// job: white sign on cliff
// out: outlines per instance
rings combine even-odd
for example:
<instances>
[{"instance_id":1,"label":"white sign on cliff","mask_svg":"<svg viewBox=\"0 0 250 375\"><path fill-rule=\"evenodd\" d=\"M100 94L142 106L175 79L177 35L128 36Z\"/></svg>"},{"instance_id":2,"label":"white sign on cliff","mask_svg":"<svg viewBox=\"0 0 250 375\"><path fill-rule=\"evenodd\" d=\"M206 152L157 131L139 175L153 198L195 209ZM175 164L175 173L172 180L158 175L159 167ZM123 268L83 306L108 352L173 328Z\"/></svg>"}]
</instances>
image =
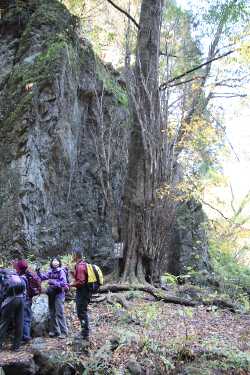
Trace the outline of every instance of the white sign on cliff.
<instances>
[{"instance_id":1,"label":"white sign on cliff","mask_svg":"<svg viewBox=\"0 0 250 375\"><path fill-rule=\"evenodd\" d=\"M114 257L117 258L121 258L123 257L124 243L125 242L116 242L114 245Z\"/></svg>"}]
</instances>

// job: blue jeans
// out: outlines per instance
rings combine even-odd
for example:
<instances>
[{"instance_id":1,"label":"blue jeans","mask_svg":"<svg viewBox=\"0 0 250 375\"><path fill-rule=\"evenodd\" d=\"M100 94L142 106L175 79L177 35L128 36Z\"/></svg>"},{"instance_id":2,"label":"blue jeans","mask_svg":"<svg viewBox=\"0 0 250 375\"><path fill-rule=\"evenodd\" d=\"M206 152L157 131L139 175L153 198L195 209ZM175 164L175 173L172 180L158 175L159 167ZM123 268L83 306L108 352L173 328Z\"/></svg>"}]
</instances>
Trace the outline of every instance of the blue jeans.
<instances>
[{"instance_id":1,"label":"blue jeans","mask_svg":"<svg viewBox=\"0 0 250 375\"><path fill-rule=\"evenodd\" d=\"M31 310L32 302L28 300L24 302L24 317L23 334L23 340L29 340L31 337L31 330L32 312L32 308Z\"/></svg>"}]
</instances>

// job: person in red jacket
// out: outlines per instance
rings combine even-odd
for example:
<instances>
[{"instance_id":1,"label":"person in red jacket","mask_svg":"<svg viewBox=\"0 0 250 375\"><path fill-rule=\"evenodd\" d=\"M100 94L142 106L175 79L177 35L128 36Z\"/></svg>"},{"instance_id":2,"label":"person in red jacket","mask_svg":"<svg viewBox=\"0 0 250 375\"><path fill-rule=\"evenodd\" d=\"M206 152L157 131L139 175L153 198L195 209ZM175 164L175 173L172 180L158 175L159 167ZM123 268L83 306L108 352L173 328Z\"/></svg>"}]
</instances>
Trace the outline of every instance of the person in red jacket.
<instances>
[{"instance_id":1,"label":"person in red jacket","mask_svg":"<svg viewBox=\"0 0 250 375\"><path fill-rule=\"evenodd\" d=\"M87 264L83 257L82 251L78 248L73 250L73 258L76 264L74 270L72 274L74 278L74 282L70 285L76 288L76 305L77 315L81 325L81 334L84 340L89 341L89 326L88 309L88 305L90 301L91 297L91 292L88 286Z\"/></svg>"}]
</instances>

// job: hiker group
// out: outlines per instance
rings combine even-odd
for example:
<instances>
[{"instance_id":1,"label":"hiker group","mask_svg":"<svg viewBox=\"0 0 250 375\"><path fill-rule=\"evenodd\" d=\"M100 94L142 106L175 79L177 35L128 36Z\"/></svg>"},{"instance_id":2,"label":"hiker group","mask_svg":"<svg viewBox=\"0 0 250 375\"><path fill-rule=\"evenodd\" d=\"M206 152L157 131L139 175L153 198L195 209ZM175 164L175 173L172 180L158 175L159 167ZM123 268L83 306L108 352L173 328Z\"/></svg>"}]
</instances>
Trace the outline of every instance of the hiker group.
<instances>
[{"instance_id":1,"label":"hiker group","mask_svg":"<svg viewBox=\"0 0 250 375\"><path fill-rule=\"evenodd\" d=\"M73 249L73 259L75 263L74 270L70 272L66 266L62 265L61 260L57 257L52 258L50 262L50 267L47 272L43 272L38 267L35 272L29 269L28 262L23 259L13 262L13 269L4 268L0 266L0 349L2 349L3 344L7 336L8 329L12 326L14 332L12 350L19 350L20 346L28 342L31 338L32 308L31 308L33 298L41 293L42 289L41 285L43 281L48 281L48 286L45 293L48 295L48 303L50 319L50 327L49 336L52 337L64 338L68 336L68 330L64 310L65 295L71 287L76 289L76 311L81 327L81 335L84 340L88 341L89 337L89 329L88 306L92 293L96 291L103 282L103 277L100 268L85 261L80 249ZM72 283L70 279L69 273L71 273Z\"/></svg>"}]
</instances>

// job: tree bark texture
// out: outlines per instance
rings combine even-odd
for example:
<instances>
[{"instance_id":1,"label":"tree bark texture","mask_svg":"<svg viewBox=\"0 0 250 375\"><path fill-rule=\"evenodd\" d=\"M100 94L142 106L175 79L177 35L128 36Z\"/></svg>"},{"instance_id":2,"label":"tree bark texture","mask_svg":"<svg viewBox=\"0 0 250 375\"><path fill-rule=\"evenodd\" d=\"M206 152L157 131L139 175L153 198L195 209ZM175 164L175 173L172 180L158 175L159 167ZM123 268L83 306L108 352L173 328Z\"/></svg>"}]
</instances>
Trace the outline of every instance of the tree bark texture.
<instances>
[{"instance_id":1,"label":"tree bark texture","mask_svg":"<svg viewBox=\"0 0 250 375\"><path fill-rule=\"evenodd\" d=\"M123 225L124 256L121 266L122 279L132 282L136 280L140 282L150 281L153 273L153 266L155 262L156 238L154 238L157 228L156 192L162 179L162 159L164 152L163 138L161 134L161 123L159 93L159 69L160 31L163 0L142 0L137 46L136 64L133 76L133 88L130 93L132 106L131 110L132 126L131 139L129 149L128 171L124 194Z\"/></svg>"}]
</instances>

